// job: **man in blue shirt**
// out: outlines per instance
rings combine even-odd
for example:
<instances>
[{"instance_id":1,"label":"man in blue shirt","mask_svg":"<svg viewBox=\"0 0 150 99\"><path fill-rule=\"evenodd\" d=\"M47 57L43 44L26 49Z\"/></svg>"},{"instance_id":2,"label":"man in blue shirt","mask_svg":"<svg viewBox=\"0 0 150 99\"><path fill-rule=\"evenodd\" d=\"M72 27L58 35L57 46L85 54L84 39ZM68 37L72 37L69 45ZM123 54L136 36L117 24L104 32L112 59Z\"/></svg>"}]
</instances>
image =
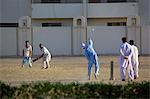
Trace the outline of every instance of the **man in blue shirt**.
<instances>
[{"instance_id":1,"label":"man in blue shirt","mask_svg":"<svg viewBox=\"0 0 150 99\"><path fill-rule=\"evenodd\" d=\"M93 47L93 42L90 37L90 39L89 39L87 45L86 43L82 43L82 48L84 52L84 54L88 61L88 78L90 81L91 70L93 63L95 66L95 75L94 73L96 80L99 72L99 66L97 53L95 51Z\"/></svg>"}]
</instances>

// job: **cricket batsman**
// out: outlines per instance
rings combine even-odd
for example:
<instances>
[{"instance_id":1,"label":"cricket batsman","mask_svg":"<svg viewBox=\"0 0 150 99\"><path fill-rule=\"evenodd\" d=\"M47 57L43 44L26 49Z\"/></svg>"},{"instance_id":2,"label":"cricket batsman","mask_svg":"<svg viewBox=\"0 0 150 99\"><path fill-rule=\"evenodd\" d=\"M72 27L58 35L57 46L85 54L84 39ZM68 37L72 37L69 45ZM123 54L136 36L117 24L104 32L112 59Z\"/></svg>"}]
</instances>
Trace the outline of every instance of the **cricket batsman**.
<instances>
[{"instance_id":1,"label":"cricket batsman","mask_svg":"<svg viewBox=\"0 0 150 99\"><path fill-rule=\"evenodd\" d=\"M31 66L32 68L32 59L31 61L32 53L32 47L30 43L28 42L30 41L25 41L25 48L23 50L23 54L22 52L23 56L22 66L23 68L25 64L28 64L30 68Z\"/></svg>"},{"instance_id":2,"label":"cricket batsman","mask_svg":"<svg viewBox=\"0 0 150 99\"><path fill-rule=\"evenodd\" d=\"M43 58L43 65L42 69L46 69L50 66L49 62L51 61L51 55L48 49L40 43L39 46L42 53L42 55L32 61L34 62L41 58Z\"/></svg>"},{"instance_id":3,"label":"cricket batsman","mask_svg":"<svg viewBox=\"0 0 150 99\"><path fill-rule=\"evenodd\" d=\"M93 42L91 38L89 39L87 45L86 43L82 43L82 47L84 54L88 61L88 80L90 80L91 70L93 63L95 66L95 72L94 75L96 80L99 73L99 66L97 53L95 51L93 47Z\"/></svg>"}]
</instances>

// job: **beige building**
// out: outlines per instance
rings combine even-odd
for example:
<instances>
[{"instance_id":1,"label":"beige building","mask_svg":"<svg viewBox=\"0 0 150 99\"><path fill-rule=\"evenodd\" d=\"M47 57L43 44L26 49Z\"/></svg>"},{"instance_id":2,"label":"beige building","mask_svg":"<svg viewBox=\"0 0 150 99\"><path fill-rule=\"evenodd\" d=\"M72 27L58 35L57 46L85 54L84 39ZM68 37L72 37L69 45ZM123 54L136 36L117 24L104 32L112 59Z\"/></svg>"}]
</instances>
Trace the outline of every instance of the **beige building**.
<instances>
[{"instance_id":1,"label":"beige building","mask_svg":"<svg viewBox=\"0 0 150 99\"><path fill-rule=\"evenodd\" d=\"M31 0L2 0L0 3L1 4L0 26L1 31L0 35L1 39L0 42L1 50L0 56L21 55L23 45L25 40L30 40L33 45L34 56L35 55L39 54L38 44L42 43L50 49L53 55L81 55L81 50L80 46L81 42L85 42L90 36L94 41L94 47L99 54L119 54L119 47L121 43L121 39L123 36L127 36L128 40L133 39L140 50L140 54L145 55L150 55L150 7L149 9L150 1L148 0ZM95 29L94 33L90 33L93 28Z\"/></svg>"}]
</instances>

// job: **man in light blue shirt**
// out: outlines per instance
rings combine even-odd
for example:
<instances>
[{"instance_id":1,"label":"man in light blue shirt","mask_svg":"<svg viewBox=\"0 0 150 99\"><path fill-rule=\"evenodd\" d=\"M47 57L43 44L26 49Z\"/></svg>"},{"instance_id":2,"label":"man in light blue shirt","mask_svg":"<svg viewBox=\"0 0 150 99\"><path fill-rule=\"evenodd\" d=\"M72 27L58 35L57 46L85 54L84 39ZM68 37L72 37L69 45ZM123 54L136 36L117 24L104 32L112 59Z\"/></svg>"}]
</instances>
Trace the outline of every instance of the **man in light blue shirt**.
<instances>
[{"instance_id":1,"label":"man in light blue shirt","mask_svg":"<svg viewBox=\"0 0 150 99\"><path fill-rule=\"evenodd\" d=\"M93 63L95 66L95 75L94 73L96 80L99 72L99 66L97 53L95 51L93 47L93 41L90 39L89 38L87 45L86 43L82 43L83 54L84 54L88 61L88 78L90 81L91 70Z\"/></svg>"}]
</instances>

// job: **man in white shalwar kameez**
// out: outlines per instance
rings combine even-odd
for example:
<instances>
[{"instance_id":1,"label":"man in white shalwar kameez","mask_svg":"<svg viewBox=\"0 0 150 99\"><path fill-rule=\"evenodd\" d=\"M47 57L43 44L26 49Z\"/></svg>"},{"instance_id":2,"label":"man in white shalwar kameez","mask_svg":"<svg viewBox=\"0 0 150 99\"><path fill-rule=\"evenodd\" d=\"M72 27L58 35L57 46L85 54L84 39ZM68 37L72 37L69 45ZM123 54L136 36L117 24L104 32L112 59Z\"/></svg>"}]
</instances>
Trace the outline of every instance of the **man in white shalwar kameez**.
<instances>
[{"instance_id":1,"label":"man in white shalwar kameez","mask_svg":"<svg viewBox=\"0 0 150 99\"><path fill-rule=\"evenodd\" d=\"M133 79L134 81L134 73L131 61L132 53L133 55L131 45L127 43L126 37L123 37L122 40L123 43L120 47L120 67L119 65L120 69L121 77L122 81L125 81L126 69L128 71L128 75L132 82Z\"/></svg>"},{"instance_id":2,"label":"man in white shalwar kameez","mask_svg":"<svg viewBox=\"0 0 150 99\"><path fill-rule=\"evenodd\" d=\"M130 39L129 44L132 46L133 54L131 59L134 72L134 79L138 78L139 76L138 72L139 70L139 66L138 68L139 65L138 54L139 56L138 49L134 44L134 42L135 41L131 40Z\"/></svg>"},{"instance_id":3,"label":"man in white shalwar kameez","mask_svg":"<svg viewBox=\"0 0 150 99\"><path fill-rule=\"evenodd\" d=\"M43 65L42 70L43 68L46 69L49 67L50 67L49 61L50 63L51 59L51 55L50 52L46 47L41 44L39 44L40 50L42 51L42 55L41 54L40 59L42 56L43 59Z\"/></svg>"}]
</instances>

